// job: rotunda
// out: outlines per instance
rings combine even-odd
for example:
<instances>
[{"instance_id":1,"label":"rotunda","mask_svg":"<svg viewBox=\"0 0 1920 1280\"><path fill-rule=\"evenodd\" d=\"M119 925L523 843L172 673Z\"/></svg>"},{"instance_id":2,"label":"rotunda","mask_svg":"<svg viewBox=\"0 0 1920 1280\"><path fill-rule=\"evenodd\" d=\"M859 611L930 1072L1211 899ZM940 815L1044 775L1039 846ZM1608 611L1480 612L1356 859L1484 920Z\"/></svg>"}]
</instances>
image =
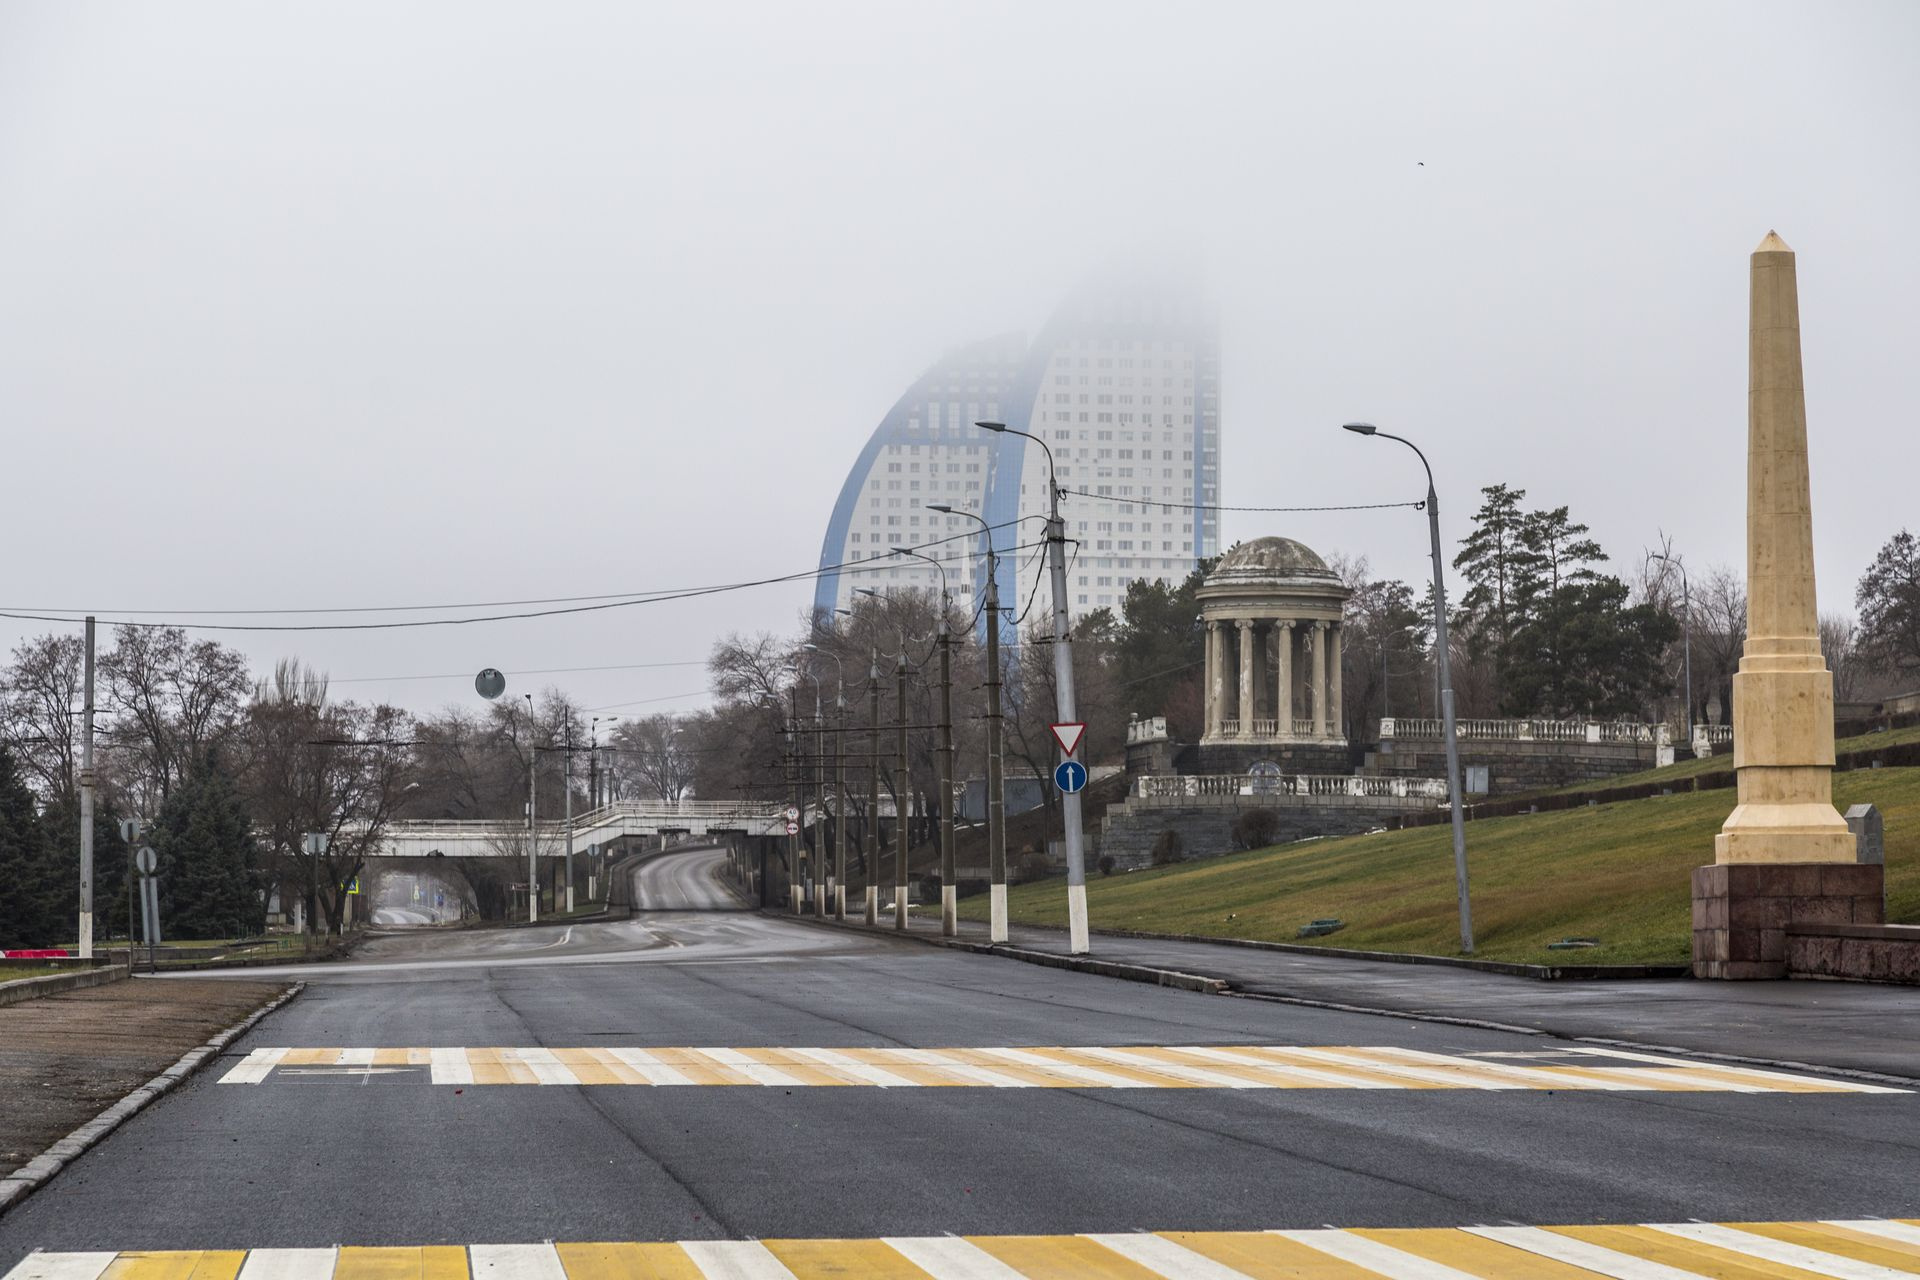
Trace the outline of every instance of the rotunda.
<instances>
[{"instance_id":1,"label":"rotunda","mask_svg":"<svg viewBox=\"0 0 1920 1280\"><path fill-rule=\"evenodd\" d=\"M1206 712L1202 746L1294 743L1345 744L1341 718L1341 629L1345 602L1352 594L1311 547L1285 537L1265 537L1231 547L1197 591L1206 628Z\"/></svg>"}]
</instances>

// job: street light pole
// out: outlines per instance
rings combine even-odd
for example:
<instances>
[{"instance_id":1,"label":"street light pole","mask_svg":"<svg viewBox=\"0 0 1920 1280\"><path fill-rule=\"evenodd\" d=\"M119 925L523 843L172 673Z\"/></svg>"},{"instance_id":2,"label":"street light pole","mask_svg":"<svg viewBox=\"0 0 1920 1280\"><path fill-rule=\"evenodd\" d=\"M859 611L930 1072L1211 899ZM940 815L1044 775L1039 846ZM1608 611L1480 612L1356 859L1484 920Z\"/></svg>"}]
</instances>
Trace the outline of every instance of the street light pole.
<instances>
[{"instance_id":1,"label":"street light pole","mask_svg":"<svg viewBox=\"0 0 1920 1280\"><path fill-rule=\"evenodd\" d=\"M1691 693L1691 674L1690 641L1691 619L1690 586L1684 565L1680 560L1661 553L1652 553L1650 558L1665 561L1679 570L1683 583L1683 651L1684 695L1686 704L1683 731L1691 740L1693 708Z\"/></svg>"},{"instance_id":2,"label":"street light pole","mask_svg":"<svg viewBox=\"0 0 1920 1280\"><path fill-rule=\"evenodd\" d=\"M844 921L846 914L846 824L848 807L846 790L845 755L841 739L846 717L846 704L844 696L844 664L838 654L821 648L815 644L806 644L804 648L833 660L836 665L835 731L833 737L833 780L836 810L833 821L834 858L829 868L828 884L835 919Z\"/></svg>"},{"instance_id":3,"label":"street light pole","mask_svg":"<svg viewBox=\"0 0 1920 1280\"><path fill-rule=\"evenodd\" d=\"M1049 513L1046 536L1053 602L1054 639L1053 650L1056 684L1056 709L1062 723L1076 723L1077 717L1065 557L1066 536L1060 510L1060 489L1051 448L1039 436L995 422L978 422L981 429L1025 437L1042 446L1048 467ZM1063 831L1065 844L1069 926L1069 949L1072 954L1086 954L1090 951L1081 796L1076 790L1062 794ZM1072 758L1062 751L1057 764Z\"/></svg>"},{"instance_id":4,"label":"street light pole","mask_svg":"<svg viewBox=\"0 0 1920 1280\"><path fill-rule=\"evenodd\" d=\"M990 942L1003 943L1008 940L1007 883L1001 697L1001 669L999 656L1000 610L997 580L997 555L993 546L991 526L977 514L936 504L928 509L944 513L963 515L981 524L986 537L987 587L985 614L988 622L986 648L987 676L985 686L988 695L986 809L988 827L990 898Z\"/></svg>"},{"instance_id":5,"label":"street light pole","mask_svg":"<svg viewBox=\"0 0 1920 1280\"><path fill-rule=\"evenodd\" d=\"M96 618L87 615L84 628L84 689L82 739L82 766L80 774L80 865L78 937L79 956L84 959L91 958L93 952L94 880L94 820L95 780L94 776L95 664Z\"/></svg>"},{"instance_id":6,"label":"street light pole","mask_svg":"<svg viewBox=\"0 0 1920 1280\"><path fill-rule=\"evenodd\" d=\"M1444 561L1439 527L1437 495L1430 466L1423 452L1409 440L1378 430L1372 423L1343 423L1348 432L1398 441L1412 449L1422 462L1429 481L1426 502L1429 524L1434 591L1435 634L1448 778L1461 950L1466 955L1474 952L1454 695L1451 679L1443 567Z\"/></svg>"},{"instance_id":7,"label":"street light pole","mask_svg":"<svg viewBox=\"0 0 1920 1280\"><path fill-rule=\"evenodd\" d=\"M908 819L911 808L911 780L908 755L908 666L903 642L896 661L897 755L895 792L896 814L894 849L895 891L894 924L895 930L906 930L908 926Z\"/></svg>"},{"instance_id":8,"label":"street light pole","mask_svg":"<svg viewBox=\"0 0 1920 1280\"><path fill-rule=\"evenodd\" d=\"M950 603L943 562L915 549L895 547L895 552L925 560L935 566L940 576L940 614L937 631L940 666L940 742L939 753L941 926L943 936L957 936L957 896L952 787L954 755L952 728L952 699L949 614Z\"/></svg>"}]
</instances>

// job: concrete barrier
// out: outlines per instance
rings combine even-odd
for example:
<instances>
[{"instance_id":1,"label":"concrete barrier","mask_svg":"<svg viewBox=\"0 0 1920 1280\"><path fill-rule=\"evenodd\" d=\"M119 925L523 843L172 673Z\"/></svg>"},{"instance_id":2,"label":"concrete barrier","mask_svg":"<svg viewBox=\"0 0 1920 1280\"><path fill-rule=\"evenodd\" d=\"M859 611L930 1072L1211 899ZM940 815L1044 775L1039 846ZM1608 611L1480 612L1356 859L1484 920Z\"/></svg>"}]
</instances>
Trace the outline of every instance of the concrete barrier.
<instances>
[{"instance_id":1,"label":"concrete barrier","mask_svg":"<svg viewBox=\"0 0 1920 1280\"><path fill-rule=\"evenodd\" d=\"M127 969L119 966L102 966L83 970L0 983L0 1008L41 997L105 984L128 977Z\"/></svg>"}]
</instances>

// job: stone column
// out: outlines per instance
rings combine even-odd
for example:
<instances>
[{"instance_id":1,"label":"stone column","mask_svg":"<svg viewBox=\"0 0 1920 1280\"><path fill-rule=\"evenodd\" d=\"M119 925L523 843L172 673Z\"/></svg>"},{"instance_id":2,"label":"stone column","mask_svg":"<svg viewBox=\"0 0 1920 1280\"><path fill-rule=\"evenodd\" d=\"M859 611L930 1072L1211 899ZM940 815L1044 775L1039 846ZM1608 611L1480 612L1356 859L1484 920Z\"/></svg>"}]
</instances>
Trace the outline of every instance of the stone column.
<instances>
[{"instance_id":1,"label":"stone column","mask_svg":"<svg viewBox=\"0 0 1920 1280\"><path fill-rule=\"evenodd\" d=\"M1313 624L1313 653L1311 675L1314 733L1315 739L1324 740L1329 736L1326 700L1326 642L1327 624L1325 620L1316 620Z\"/></svg>"},{"instance_id":2,"label":"stone column","mask_svg":"<svg viewBox=\"0 0 1920 1280\"><path fill-rule=\"evenodd\" d=\"M1239 682L1239 732L1242 737L1250 736L1252 731L1253 707L1253 644L1252 639L1253 621L1246 619L1236 620L1238 631Z\"/></svg>"},{"instance_id":3,"label":"stone column","mask_svg":"<svg viewBox=\"0 0 1920 1280\"><path fill-rule=\"evenodd\" d=\"M1747 524L1749 623L1739 671L1734 678L1734 749L1738 803L1715 841L1716 865L1697 869L1693 877L1693 960L1696 977L1773 978L1785 976L1785 926L1796 918L1827 923L1881 924L1884 920L1882 867L1857 863L1853 837L1831 802L1831 771L1834 760L1832 677L1822 658L1817 634L1806 423L1798 319L1795 255L1778 236L1769 232L1750 260L1750 356Z\"/></svg>"},{"instance_id":4,"label":"stone column","mask_svg":"<svg viewBox=\"0 0 1920 1280\"><path fill-rule=\"evenodd\" d=\"M1222 631L1217 620L1207 620L1206 627L1204 705L1204 738L1217 738L1221 731L1224 672Z\"/></svg>"},{"instance_id":5,"label":"stone column","mask_svg":"<svg viewBox=\"0 0 1920 1280\"><path fill-rule=\"evenodd\" d=\"M1343 622L1334 622L1328 629L1329 640L1330 728L1332 736L1344 739L1343 726Z\"/></svg>"},{"instance_id":6,"label":"stone column","mask_svg":"<svg viewBox=\"0 0 1920 1280\"><path fill-rule=\"evenodd\" d=\"M1287 740L1294 736L1294 693L1293 670L1294 624L1291 620L1279 622L1279 672L1277 685L1276 714L1280 734Z\"/></svg>"}]
</instances>

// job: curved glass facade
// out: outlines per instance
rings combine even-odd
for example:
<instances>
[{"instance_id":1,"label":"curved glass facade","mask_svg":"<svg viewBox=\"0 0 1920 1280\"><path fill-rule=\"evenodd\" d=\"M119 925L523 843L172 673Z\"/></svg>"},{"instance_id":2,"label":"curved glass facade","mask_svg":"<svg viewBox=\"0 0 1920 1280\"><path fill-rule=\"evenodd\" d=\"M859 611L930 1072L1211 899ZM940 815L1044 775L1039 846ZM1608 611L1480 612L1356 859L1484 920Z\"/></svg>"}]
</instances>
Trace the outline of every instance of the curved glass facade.
<instances>
[{"instance_id":1,"label":"curved glass facade","mask_svg":"<svg viewBox=\"0 0 1920 1280\"><path fill-rule=\"evenodd\" d=\"M1007 335L956 349L937 362L903 394L865 444L838 496L823 542L814 608L824 614L845 606L854 587L938 589L939 574L924 561L892 554L894 546L921 548L947 563L947 579L960 604L973 608L984 588L984 546L975 521L926 509L937 504L977 513L994 528L1003 607L1018 612L1044 568L1038 552L1047 500L1045 454L1022 437L980 431L974 421L997 420L1045 439L1058 466L1069 545L1069 603L1076 618L1103 606L1117 608L1133 579L1182 580L1198 559L1218 554L1219 376L1216 325L1203 304L1183 290L1137 286L1085 290L1059 309L1033 342Z\"/></svg>"}]
</instances>

